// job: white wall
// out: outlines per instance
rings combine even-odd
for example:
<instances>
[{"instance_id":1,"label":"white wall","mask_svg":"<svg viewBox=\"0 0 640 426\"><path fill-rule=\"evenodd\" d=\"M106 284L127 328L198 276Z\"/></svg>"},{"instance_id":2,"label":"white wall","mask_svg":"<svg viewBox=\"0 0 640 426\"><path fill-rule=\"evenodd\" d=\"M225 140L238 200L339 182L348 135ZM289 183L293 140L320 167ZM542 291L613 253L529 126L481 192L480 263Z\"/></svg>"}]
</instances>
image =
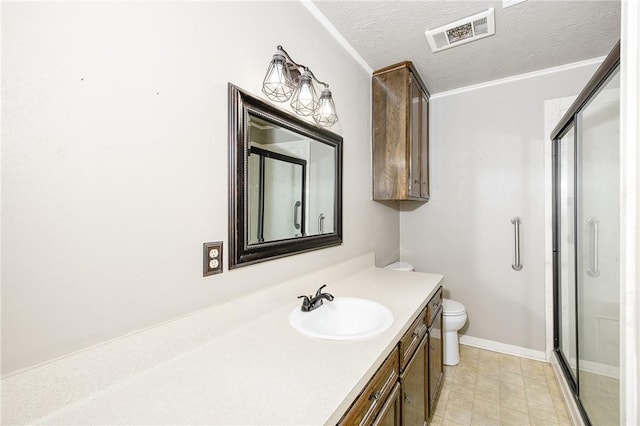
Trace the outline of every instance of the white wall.
<instances>
[{"instance_id":1,"label":"white wall","mask_svg":"<svg viewBox=\"0 0 640 426\"><path fill-rule=\"evenodd\" d=\"M370 78L299 3L196 2L185 3L4 3L2 7L3 97L2 148L2 370L4 374L245 294L375 249L377 263L382 265L399 257L398 212L391 206L370 201ZM344 245L230 271L220 275L202 278L202 242L227 239L227 81L258 94L266 68L279 43L298 61L310 66L321 79L330 82L341 120L334 130L344 136Z\"/></svg>"},{"instance_id":2,"label":"white wall","mask_svg":"<svg viewBox=\"0 0 640 426\"><path fill-rule=\"evenodd\" d=\"M621 27L621 186L621 316L621 424L640 424L640 404L638 400L640 377L640 292L638 288L640 281L640 192L640 150L637 145L640 138L640 64L640 3L631 1L622 1Z\"/></svg>"},{"instance_id":3,"label":"white wall","mask_svg":"<svg viewBox=\"0 0 640 426\"><path fill-rule=\"evenodd\" d=\"M531 350L542 357L545 346L544 203L544 154L549 135L544 135L544 100L577 94L598 66L592 65L501 82L474 89L435 96L431 103L430 118L430 141L432 196L428 204L404 206L400 215L401 243L401 258L414 264L417 270L445 273L447 297L458 300L466 306L470 322L461 332L470 337ZM521 250L523 271L513 271L513 228L510 218L521 216Z\"/></svg>"}]
</instances>

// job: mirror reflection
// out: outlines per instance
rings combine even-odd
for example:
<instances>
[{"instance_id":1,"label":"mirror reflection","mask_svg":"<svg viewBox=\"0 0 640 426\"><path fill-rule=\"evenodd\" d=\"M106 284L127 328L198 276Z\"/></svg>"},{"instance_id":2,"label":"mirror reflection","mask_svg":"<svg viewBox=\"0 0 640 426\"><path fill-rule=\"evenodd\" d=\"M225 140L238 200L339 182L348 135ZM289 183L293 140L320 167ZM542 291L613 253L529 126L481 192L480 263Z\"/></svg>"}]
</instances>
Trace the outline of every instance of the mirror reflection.
<instances>
[{"instance_id":1,"label":"mirror reflection","mask_svg":"<svg viewBox=\"0 0 640 426\"><path fill-rule=\"evenodd\" d=\"M248 173L248 243L253 244L285 239L334 232L334 198L336 153L334 148L321 142L273 124L249 114L249 137L250 143Z\"/></svg>"},{"instance_id":2,"label":"mirror reflection","mask_svg":"<svg viewBox=\"0 0 640 426\"><path fill-rule=\"evenodd\" d=\"M232 269L264 261L342 244L342 137L290 114L261 99L255 97L229 83L229 268Z\"/></svg>"}]
</instances>

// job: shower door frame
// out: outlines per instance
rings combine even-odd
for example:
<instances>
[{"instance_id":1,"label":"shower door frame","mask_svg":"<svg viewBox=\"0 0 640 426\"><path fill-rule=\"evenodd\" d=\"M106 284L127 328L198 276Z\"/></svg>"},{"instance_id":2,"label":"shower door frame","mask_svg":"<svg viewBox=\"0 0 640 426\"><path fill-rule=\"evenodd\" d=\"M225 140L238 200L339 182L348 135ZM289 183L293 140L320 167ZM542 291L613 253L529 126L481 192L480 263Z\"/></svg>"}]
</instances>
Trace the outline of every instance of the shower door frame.
<instances>
[{"instance_id":1,"label":"shower door frame","mask_svg":"<svg viewBox=\"0 0 640 426\"><path fill-rule=\"evenodd\" d=\"M620 70L620 40L612 50L551 133L552 151L552 206L553 284L553 352L557 355L557 359L565 378L571 389L577 406L583 419L587 425L591 424L589 418L580 398L580 367L579 324L578 315L579 301L577 284L579 271L578 252L579 244L578 221L574 221L573 225L574 243L574 282L569 284L575 286L575 308L576 319L575 323L576 349L576 375L574 380L570 364L563 354L560 344L560 320L561 307L559 304L560 288L558 284L558 278L561 272L561 265L559 249L561 237L557 229L560 223L560 186L558 181L560 174L560 158L559 153L561 140L573 127L574 133L573 141L576 166L573 171L574 194L573 207L574 215L578 215L579 203L577 193L578 179L580 171L577 163L581 148L578 142L581 137L579 115L592 99L600 93L600 89L609 81L609 77Z\"/></svg>"}]
</instances>

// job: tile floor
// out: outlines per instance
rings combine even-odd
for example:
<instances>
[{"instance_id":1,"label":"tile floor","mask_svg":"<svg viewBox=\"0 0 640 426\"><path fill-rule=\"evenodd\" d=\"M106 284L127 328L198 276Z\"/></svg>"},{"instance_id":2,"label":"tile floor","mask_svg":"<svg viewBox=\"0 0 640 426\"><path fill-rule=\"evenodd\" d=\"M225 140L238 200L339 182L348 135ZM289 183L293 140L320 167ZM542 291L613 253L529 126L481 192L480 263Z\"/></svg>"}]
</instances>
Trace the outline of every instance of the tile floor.
<instances>
[{"instance_id":1,"label":"tile floor","mask_svg":"<svg viewBox=\"0 0 640 426\"><path fill-rule=\"evenodd\" d=\"M571 425L563 400L550 364L460 345L460 354L461 362L456 366L445 366L445 381L430 425L508 425L512 426L529 425Z\"/></svg>"}]
</instances>

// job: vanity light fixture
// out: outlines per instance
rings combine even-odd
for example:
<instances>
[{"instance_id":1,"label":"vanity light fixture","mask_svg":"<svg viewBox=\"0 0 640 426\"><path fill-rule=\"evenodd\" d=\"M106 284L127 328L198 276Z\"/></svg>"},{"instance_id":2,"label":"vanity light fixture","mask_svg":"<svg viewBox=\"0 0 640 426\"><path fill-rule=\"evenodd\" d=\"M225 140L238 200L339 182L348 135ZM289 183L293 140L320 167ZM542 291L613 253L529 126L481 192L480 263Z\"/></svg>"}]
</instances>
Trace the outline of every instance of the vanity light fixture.
<instances>
[{"instance_id":1,"label":"vanity light fixture","mask_svg":"<svg viewBox=\"0 0 640 426\"><path fill-rule=\"evenodd\" d=\"M264 79L262 91L269 99L279 102L290 100L291 107L300 116L312 116L317 124L324 127L332 127L338 120L334 102L328 84L319 80L307 66L296 63L279 44L276 55L274 54ZM323 86L320 97L318 97L314 83Z\"/></svg>"}]
</instances>

